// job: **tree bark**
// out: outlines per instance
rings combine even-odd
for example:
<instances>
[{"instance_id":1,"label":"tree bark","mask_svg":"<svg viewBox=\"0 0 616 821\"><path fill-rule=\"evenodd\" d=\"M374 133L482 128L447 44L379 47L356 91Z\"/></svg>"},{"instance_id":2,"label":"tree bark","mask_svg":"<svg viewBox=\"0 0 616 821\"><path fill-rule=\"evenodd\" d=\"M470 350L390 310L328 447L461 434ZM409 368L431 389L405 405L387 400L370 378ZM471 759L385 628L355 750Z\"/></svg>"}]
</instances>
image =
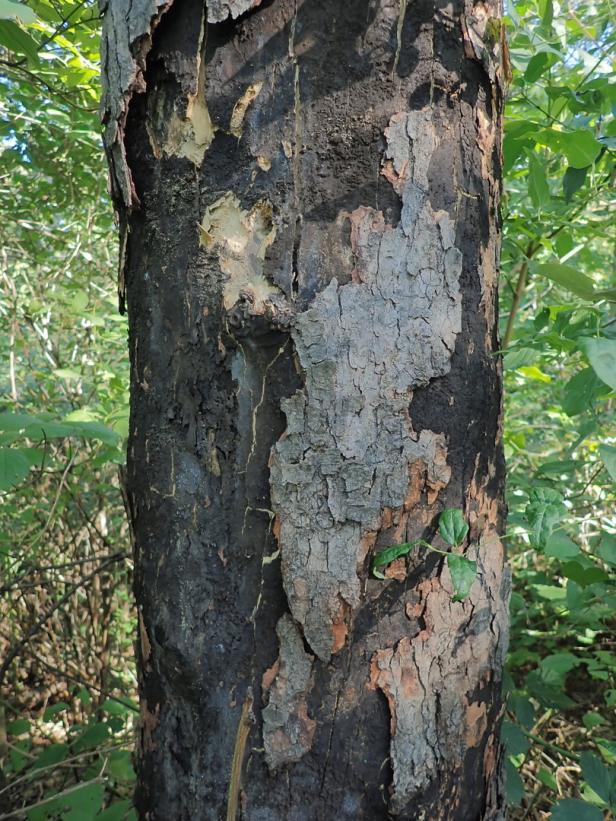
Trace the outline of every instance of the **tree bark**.
<instances>
[{"instance_id":1,"label":"tree bark","mask_svg":"<svg viewBox=\"0 0 616 821\"><path fill-rule=\"evenodd\" d=\"M138 656L142 710L136 804L143 819L320 819L502 819L501 670L506 646L509 578L499 534L503 519L503 463L500 442L501 381L496 328L503 52L498 3L427 0L196 0L107 0L103 40L105 141L121 235L121 299L127 296L132 396L127 482L135 551L135 592L139 616ZM462 550L478 563L478 575L466 600L452 601L452 581L443 556L417 547L378 581L369 571L375 551L420 537L443 549L436 527L445 508L461 508L471 530Z\"/></svg>"}]
</instances>

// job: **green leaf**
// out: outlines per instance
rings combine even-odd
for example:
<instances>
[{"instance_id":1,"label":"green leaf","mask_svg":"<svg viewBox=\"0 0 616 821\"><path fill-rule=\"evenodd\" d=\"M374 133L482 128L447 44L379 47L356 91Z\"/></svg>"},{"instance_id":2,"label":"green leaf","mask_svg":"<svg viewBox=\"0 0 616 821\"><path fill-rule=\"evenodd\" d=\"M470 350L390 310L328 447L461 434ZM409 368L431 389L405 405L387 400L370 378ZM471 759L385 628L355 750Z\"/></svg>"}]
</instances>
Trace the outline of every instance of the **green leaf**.
<instances>
[{"instance_id":1,"label":"green leaf","mask_svg":"<svg viewBox=\"0 0 616 821\"><path fill-rule=\"evenodd\" d=\"M18 449L12 448L0 448L0 492L6 491L19 484L29 474L30 468L30 462Z\"/></svg>"},{"instance_id":2,"label":"green leaf","mask_svg":"<svg viewBox=\"0 0 616 821\"><path fill-rule=\"evenodd\" d=\"M135 778L135 772L132 763L132 754L126 750L117 750L111 752L108 762L110 772L114 779L124 782L132 782Z\"/></svg>"},{"instance_id":3,"label":"green leaf","mask_svg":"<svg viewBox=\"0 0 616 821\"><path fill-rule=\"evenodd\" d=\"M603 814L601 810L581 800L577 799L566 798L561 800L554 806L550 817L550 821L603 821Z\"/></svg>"},{"instance_id":4,"label":"green leaf","mask_svg":"<svg viewBox=\"0 0 616 821\"><path fill-rule=\"evenodd\" d=\"M85 727L81 734L74 744L75 751L80 751L98 746L109 737L109 729L107 724L103 723L95 723Z\"/></svg>"},{"instance_id":5,"label":"green leaf","mask_svg":"<svg viewBox=\"0 0 616 821\"><path fill-rule=\"evenodd\" d=\"M526 734L516 725L508 720L504 720L502 725L501 736L503 742L509 755L515 756L525 754L530 748L531 744Z\"/></svg>"},{"instance_id":6,"label":"green leaf","mask_svg":"<svg viewBox=\"0 0 616 821\"><path fill-rule=\"evenodd\" d=\"M545 768L541 768L537 774L538 779L547 787L555 792L559 792L558 782L557 782L555 777L547 770Z\"/></svg>"},{"instance_id":7,"label":"green leaf","mask_svg":"<svg viewBox=\"0 0 616 821\"><path fill-rule=\"evenodd\" d=\"M413 549L414 545L413 543L402 543L404 544L395 545L388 547L376 554L373 559L373 573L379 578L383 578L382 574L377 575L374 568L376 568L388 565L396 559L407 554Z\"/></svg>"},{"instance_id":8,"label":"green leaf","mask_svg":"<svg viewBox=\"0 0 616 821\"><path fill-rule=\"evenodd\" d=\"M573 293L587 300L591 301L596 298L595 288L592 280L574 267L554 262L538 265L534 267L535 272L542 276L544 276Z\"/></svg>"},{"instance_id":9,"label":"green leaf","mask_svg":"<svg viewBox=\"0 0 616 821\"><path fill-rule=\"evenodd\" d=\"M104 788L102 784L85 784L73 792L58 799L58 804L64 808L64 812L62 816L62 821L95 821L103 803L104 793Z\"/></svg>"},{"instance_id":10,"label":"green leaf","mask_svg":"<svg viewBox=\"0 0 616 821\"><path fill-rule=\"evenodd\" d=\"M25 4L11 0L0 0L0 19L7 20L12 20L20 22L24 24L32 23L36 23L38 19L35 13Z\"/></svg>"},{"instance_id":11,"label":"green leaf","mask_svg":"<svg viewBox=\"0 0 616 821\"><path fill-rule=\"evenodd\" d=\"M560 586L540 584L536 584L532 586L538 596L549 601L558 601L565 600L567 595L567 590Z\"/></svg>"},{"instance_id":12,"label":"green leaf","mask_svg":"<svg viewBox=\"0 0 616 821\"><path fill-rule=\"evenodd\" d=\"M583 338L578 341L578 346L586 355L591 365L599 378L613 390L616 390L616 339L600 338Z\"/></svg>"},{"instance_id":13,"label":"green leaf","mask_svg":"<svg viewBox=\"0 0 616 821\"><path fill-rule=\"evenodd\" d=\"M541 677L546 684L557 686L562 685L568 672L580 665L581 661L571 653L564 652L549 655L542 660L540 664Z\"/></svg>"},{"instance_id":14,"label":"green leaf","mask_svg":"<svg viewBox=\"0 0 616 821\"><path fill-rule=\"evenodd\" d=\"M126 698L121 700L117 699L108 699L102 704L100 709L109 715L120 716L125 716L134 712L138 712L138 707L129 699Z\"/></svg>"},{"instance_id":15,"label":"green leaf","mask_svg":"<svg viewBox=\"0 0 616 821\"><path fill-rule=\"evenodd\" d=\"M458 509L447 509L439 515L439 533L442 539L448 544L452 546L458 546L462 544L470 528L464 519L462 511Z\"/></svg>"},{"instance_id":16,"label":"green leaf","mask_svg":"<svg viewBox=\"0 0 616 821\"><path fill-rule=\"evenodd\" d=\"M566 414L570 416L574 416L592 408L597 395L604 384L597 376L593 368L588 367L574 375L564 386L562 406Z\"/></svg>"},{"instance_id":17,"label":"green leaf","mask_svg":"<svg viewBox=\"0 0 616 821\"><path fill-rule=\"evenodd\" d=\"M132 806L130 801L126 800L121 800L113 803L106 809L100 812L96 817L96 821L124 821Z\"/></svg>"},{"instance_id":18,"label":"green leaf","mask_svg":"<svg viewBox=\"0 0 616 821\"><path fill-rule=\"evenodd\" d=\"M529 83L534 83L556 62L558 58L554 55L546 52L538 52L537 54L533 55L529 61L526 69L524 73L524 79Z\"/></svg>"},{"instance_id":19,"label":"green leaf","mask_svg":"<svg viewBox=\"0 0 616 821\"><path fill-rule=\"evenodd\" d=\"M590 711L585 713L582 719L584 725L588 730L592 730L601 725L606 724L606 720L598 713Z\"/></svg>"},{"instance_id":20,"label":"green leaf","mask_svg":"<svg viewBox=\"0 0 616 821\"><path fill-rule=\"evenodd\" d=\"M517 770L511 761L507 757L506 762L506 797L508 806L519 806L524 798L525 794L523 782Z\"/></svg>"},{"instance_id":21,"label":"green leaf","mask_svg":"<svg viewBox=\"0 0 616 821\"><path fill-rule=\"evenodd\" d=\"M65 760L68 754L68 748L66 744L51 744L50 746L46 747L33 764L33 770L55 765Z\"/></svg>"},{"instance_id":22,"label":"green leaf","mask_svg":"<svg viewBox=\"0 0 616 821\"><path fill-rule=\"evenodd\" d=\"M576 561L569 561L564 564L562 568L562 572L565 577L572 580L584 588L590 585L606 581L610 577L605 572L598 567L594 566L585 566Z\"/></svg>"},{"instance_id":23,"label":"green leaf","mask_svg":"<svg viewBox=\"0 0 616 821\"><path fill-rule=\"evenodd\" d=\"M7 724L6 728L8 734L12 736L19 736L29 732L30 730L30 722L26 719L17 719Z\"/></svg>"},{"instance_id":24,"label":"green leaf","mask_svg":"<svg viewBox=\"0 0 616 821\"><path fill-rule=\"evenodd\" d=\"M0 413L0 431L15 432L25 431L29 426L43 424L39 418L35 416L27 414L5 412Z\"/></svg>"},{"instance_id":25,"label":"green leaf","mask_svg":"<svg viewBox=\"0 0 616 821\"><path fill-rule=\"evenodd\" d=\"M68 704L64 702L59 702L55 704L48 707L47 708L44 713L43 720L46 722L50 721L54 716L63 711L70 709Z\"/></svg>"},{"instance_id":26,"label":"green leaf","mask_svg":"<svg viewBox=\"0 0 616 821\"><path fill-rule=\"evenodd\" d=\"M537 208L543 208L550 204L551 200L551 195L546 175L545 164L535 157L530 155L529 160L528 189L530 197L533 205Z\"/></svg>"},{"instance_id":27,"label":"green leaf","mask_svg":"<svg viewBox=\"0 0 616 821\"><path fill-rule=\"evenodd\" d=\"M565 534L561 532L554 532L547 538L544 551L546 555L555 558L565 561L579 555L580 549L578 545L570 538Z\"/></svg>"},{"instance_id":28,"label":"green leaf","mask_svg":"<svg viewBox=\"0 0 616 821\"><path fill-rule=\"evenodd\" d=\"M524 366L517 369L518 372L524 376L535 381L538 381L549 384L552 380L550 376L539 369L537 366L532 365L530 366Z\"/></svg>"},{"instance_id":29,"label":"green leaf","mask_svg":"<svg viewBox=\"0 0 616 821\"><path fill-rule=\"evenodd\" d=\"M463 601L468 595L475 580L477 573L477 563L463 556L451 553L447 555L447 563L450 573L454 589L453 601Z\"/></svg>"},{"instance_id":30,"label":"green leaf","mask_svg":"<svg viewBox=\"0 0 616 821\"><path fill-rule=\"evenodd\" d=\"M98 440L109 445L115 445L120 441L120 436L117 432L97 421L76 421L65 419L65 423L72 429L74 435L80 435L87 439Z\"/></svg>"},{"instance_id":31,"label":"green leaf","mask_svg":"<svg viewBox=\"0 0 616 821\"><path fill-rule=\"evenodd\" d=\"M584 779L591 788L604 802L609 803L614 780L612 772L603 763L600 759L589 751L584 751L580 757L580 762Z\"/></svg>"},{"instance_id":32,"label":"green leaf","mask_svg":"<svg viewBox=\"0 0 616 821\"><path fill-rule=\"evenodd\" d=\"M591 166L576 168L572 166L569 166L566 171L563 178L563 191L566 202L570 202L575 194L584 184L589 170Z\"/></svg>"},{"instance_id":33,"label":"green leaf","mask_svg":"<svg viewBox=\"0 0 616 821\"><path fill-rule=\"evenodd\" d=\"M545 681L538 670L533 670L526 678L526 688L531 696L538 699L543 706L551 708L557 708L561 710L566 710L576 706L576 703L565 693L560 685L556 686Z\"/></svg>"},{"instance_id":34,"label":"green leaf","mask_svg":"<svg viewBox=\"0 0 616 821\"><path fill-rule=\"evenodd\" d=\"M613 480L616 481L616 447L609 445L599 445L599 454L606 467L608 472Z\"/></svg>"},{"instance_id":35,"label":"green leaf","mask_svg":"<svg viewBox=\"0 0 616 821\"><path fill-rule=\"evenodd\" d=\"M609 534L604 534L602 537L598 547L598 555L603 561L611 565L616 566L616 536Z\"/></svg>"},{"instance_id":36,"label":"green leaf","mask_svg":"<svg viewBox=\"0 0 616 821\"><path fill-rule=\"evenodd\" d=\"M506 368L515 369L532 364L537 360L540 355L540 352L532 348L521 347L505 351L504 362Z\"/></svg>"},{"instance_id":37,"label":"green leaf","mask_svg":"<svg viewBox=\"0 0 616 821\"><path fill-rule=\"evenodd\" d=\"M538 4L538 8L540 12L542 24L547 27L551 26L553 18L554 9L553 8L553 0L539 0Z\"/></svg>"},{"instance_id":38,"label":"green leaf","mask_svg":"<svg viewBox=\"0 0 616 821\"><path fill-rule=\"evenodd\" d=\"M590 131L582 129L572 132L561 132L559 136L562 149L568 161L570 167L579 168L585 168L592 165L602 149L602 145Z\"/></svg>"},{"instance_id":39,"label":"green leaf","mask_svg":"<svg viewBox=\"0 0 616 821\"><path fill-rule=\"evenodd\" d=\"M529 495L529 503L526 508L526 516L531 527L531 533L534 544L543 549L556 524L560 522L566 511L561 494L551 488L538 487L532 489Z\"/></svg>"},{"instance_id":40,"label":"green leaf","mask_svg":"<svg viewBox=\"0 0 616 821\"><path fill-rule=\"evenodd\" d=\"M2 20L0 23L0 44L3 45L12 52L25 55L33 61L38 63L38 43L26 32L11 20Z\"/></svg>"},{"instance_id":41,"label":"green leaf","mask_svg":"<svg viewBox=\"0 0 616 821\"><path fill-rule=\"evenodd\" d=\"M517 693L509 696L507 704L508 708L513 711L517 720L525 729L529 730L534 726L536 718L535 715L535 709L532 703L526 696Z\"/></svg>"}]
</instances>

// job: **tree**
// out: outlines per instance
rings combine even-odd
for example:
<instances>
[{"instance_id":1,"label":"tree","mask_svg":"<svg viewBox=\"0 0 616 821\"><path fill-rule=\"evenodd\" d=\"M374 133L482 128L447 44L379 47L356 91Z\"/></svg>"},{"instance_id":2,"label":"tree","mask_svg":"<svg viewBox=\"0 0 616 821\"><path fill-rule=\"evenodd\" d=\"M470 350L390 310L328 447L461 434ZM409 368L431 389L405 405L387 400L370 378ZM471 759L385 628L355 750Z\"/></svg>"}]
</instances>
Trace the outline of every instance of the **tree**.
<instances>
[{"instance_id":1,"label":"tree","mask_svg":"<svg viewBox=\"0 0 616 821\"><path fill-rule=\"evenodd\" d=\"M153 819L500 818L503 812L499 735L501 669L506 646L509 579L499 534L504 516L496 298L498 264L501 115L506 56L496 3L462 4L228 0L139 3L109 0L103 34L105 141L121 234L120 291L128 306L132 401L127 470L127 497L134 538L142 713L137 798L140 817Z\"/></svg>"}]
</instances>

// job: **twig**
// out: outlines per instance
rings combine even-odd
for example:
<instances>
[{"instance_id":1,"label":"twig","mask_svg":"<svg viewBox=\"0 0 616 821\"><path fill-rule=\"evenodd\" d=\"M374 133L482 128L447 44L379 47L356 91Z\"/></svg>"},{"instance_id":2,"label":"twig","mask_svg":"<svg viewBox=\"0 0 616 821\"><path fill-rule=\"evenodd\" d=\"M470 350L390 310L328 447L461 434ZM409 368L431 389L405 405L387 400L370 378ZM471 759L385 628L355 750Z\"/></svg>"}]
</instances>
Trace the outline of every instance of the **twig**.
<instances>
[{"instance_id":1,"label":"twig","mask_svg":"<svg viewBox=\"0 0 616 821\"><path fill-rule=\"evenodd\" d=\"M9 650L0 668L0 686L2 686L6 673L15 658L27 644L30 640L43 626L61 606L67 602L74 594L79 589L85 585L99 574L106 567L124 558L124 553L118 553L110 558L90 573L71 586L68 591L43 614L27 632L25 636L13 645Z\"/></svg>"}]
</instances>

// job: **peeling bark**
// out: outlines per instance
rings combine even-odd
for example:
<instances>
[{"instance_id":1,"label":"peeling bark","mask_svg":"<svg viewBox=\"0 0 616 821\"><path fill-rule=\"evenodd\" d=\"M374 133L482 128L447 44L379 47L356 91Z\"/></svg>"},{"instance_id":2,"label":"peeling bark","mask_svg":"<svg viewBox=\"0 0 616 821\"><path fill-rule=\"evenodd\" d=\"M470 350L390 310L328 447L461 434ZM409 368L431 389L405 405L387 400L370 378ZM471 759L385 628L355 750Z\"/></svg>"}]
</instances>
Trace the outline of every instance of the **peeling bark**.
<instances>
[{"instance_id":1,"label":"peeling bark","mask_svg":"<svg viewBox=\"0 0 616 821\"><path fill-rule=\"evenodd\" d=\"M502 86L506 79L506 52L496 2L376 0L233 0L168 2L108 0L104 30L104 135L122 238L121 265L128 301L132 404L127 475L129 509L135 537L135 589L140 615L139 669L143 719L138 766L137 808L143 819L303 819L498 819L504 816L499 728L501 668L507 640L508 573L499 534L503 518L503 470L500 440L500 369L496 334ZM392 565L381 582L368 573L375 550L419 538L436 541L438 514L446 507L462 508L471 530L463 551L478 562L479 575L466 601L454 603L446 562L420 548Z\"/></svg>"},{"instance_id":2,"label":"peeling bark","mask_svg":"<svg viewBox=\"0 0 616 821\"><path fill-rule=\"evenodd\" d=\"M313 685L313 657L304 651L301 633L289 615L285 615L278 621L277 630L280 656L276 665L275 678L269 688L269 700L263 712L263 732L266 760L270 769L274 770L281 765L298 761L310 750L315 730L315 722L307 715L307 696Z\"/></svg>"}]
</instances>

